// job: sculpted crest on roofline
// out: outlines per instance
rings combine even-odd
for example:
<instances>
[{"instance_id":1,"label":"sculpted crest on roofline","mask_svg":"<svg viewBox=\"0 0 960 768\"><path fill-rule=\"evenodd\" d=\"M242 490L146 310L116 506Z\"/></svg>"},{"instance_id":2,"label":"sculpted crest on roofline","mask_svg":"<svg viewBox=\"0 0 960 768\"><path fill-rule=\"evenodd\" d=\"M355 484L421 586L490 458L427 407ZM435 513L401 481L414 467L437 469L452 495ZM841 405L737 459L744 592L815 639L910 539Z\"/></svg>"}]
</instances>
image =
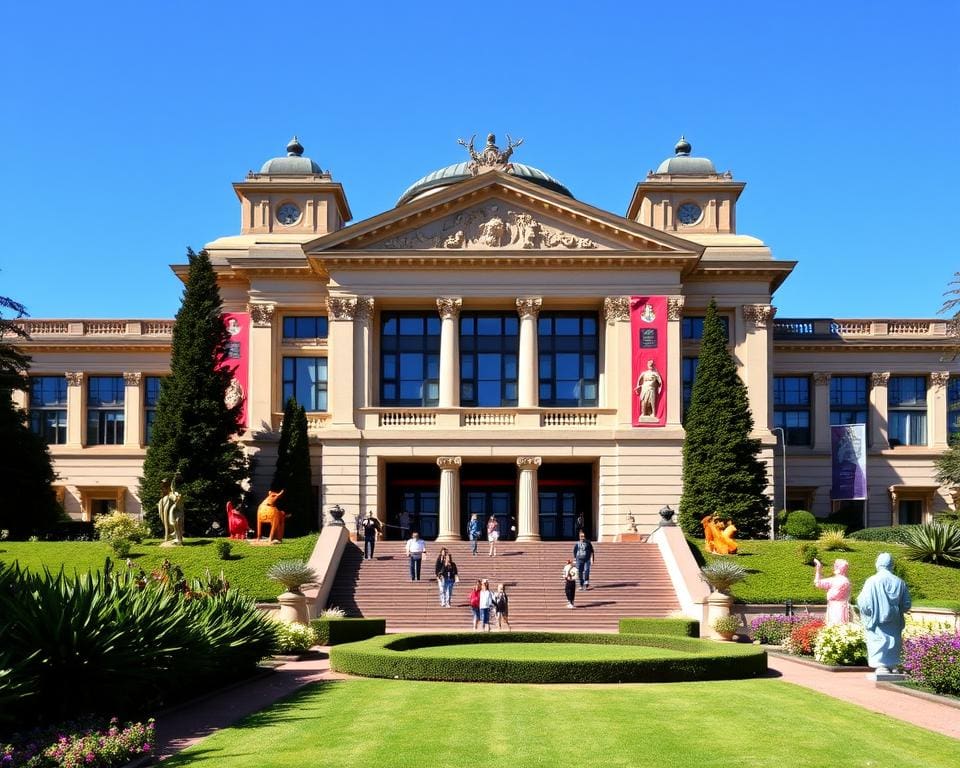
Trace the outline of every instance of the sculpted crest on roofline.
<instances>
[{"instance_id":1,"label":"sculpted crest on roofline","mask_svg":"<svg viewBox=\"0 0 960 768\"><path fill-rule=\"evenodd\" d=\"M512 209L497 201L461 211L415 230L388 239L371 246L375 248L408 250L439 249L485 250L489 249L534 250L595 249L599 246L590 238L562 230L541 221L528 211Z\"/></svg>"}]
</instances>

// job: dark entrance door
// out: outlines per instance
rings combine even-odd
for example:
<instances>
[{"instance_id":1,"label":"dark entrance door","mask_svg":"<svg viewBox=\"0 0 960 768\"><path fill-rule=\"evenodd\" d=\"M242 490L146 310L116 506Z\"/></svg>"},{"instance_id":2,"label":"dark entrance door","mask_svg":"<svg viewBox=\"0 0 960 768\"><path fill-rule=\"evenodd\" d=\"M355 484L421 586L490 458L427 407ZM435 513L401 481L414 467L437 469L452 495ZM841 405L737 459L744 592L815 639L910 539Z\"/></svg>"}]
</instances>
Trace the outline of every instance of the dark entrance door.
<instances>
[{"instance_id":1,"label":"dark entrance door","mask_svg":"<svg viewBox=\"0 0 960 768\"><path fill-rule=\"evenodd\" d=\"M480 464L465 466L461 469L461 510L460 533L466 539L467 523L472 514L476 514L481 523L485 539L487 520L492 515L498 519L501 540L511 540L516 538L516 531L511 529L516 527L516 518L517 470L515 465Z\"/></svg>"},{"instance_id":2,"label":"dark entrance door","mask_svg":"<svg viewBox=\"0 0 960 768\"><path fill-rule=\"evenodd\" d=\"M575 540L581 525L589 538L593 538L592 491L592 465L572 464L551 464L541 466L538 476L539 525L541 540Z\"/></svg>"},{"instance_id":3,"label":"dark entrance door","mask_svg":"<svg viewBox=\"0 0 960 768\"><path fill-rule=\"evenodd\" d=\"M390 540L401 540L401 515L407 513L410 531L417 530L423 539L432 540L438 535L439 517L439 470L435 465L425 464L391 464L386 467L387 485L387 517L386 538Z\"/></svg>"}]
</instances>

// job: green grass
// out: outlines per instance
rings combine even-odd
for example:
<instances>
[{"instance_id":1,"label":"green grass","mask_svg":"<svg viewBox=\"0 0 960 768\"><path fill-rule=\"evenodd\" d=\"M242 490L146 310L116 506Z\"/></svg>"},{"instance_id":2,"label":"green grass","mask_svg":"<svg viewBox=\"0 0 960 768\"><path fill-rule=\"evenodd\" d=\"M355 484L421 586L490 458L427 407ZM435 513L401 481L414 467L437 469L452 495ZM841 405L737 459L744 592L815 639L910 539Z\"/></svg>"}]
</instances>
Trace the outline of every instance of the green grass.
<instances>
[{"instance_id":1,"label":"green grass","mask_svg":"<svg viewBox=\"0 0 960 768\"><path fill-rule=\"evenodd\" d=\"M612 645L599 645L579 643L500 643L494 644L449 645L419 648L416 654L432 658L447 658L460 659L467 658L506 659L530 661L580 661L598 659L620 660L670 657L677 658L690 655L683 652L669 649L640 646Z\"/></svg>"},{"instance_id":2,"label":"green grass","mask_svg":"<svg viewBox=\"0 0 960 768\"><path fill-rule=\"evenodd\" d=\"M218 559L215 544L222 539L188 539L183 547L160 548L156 539L133 545L131 556L136 568L142 568L148 573L157 568L165 558L182 568L187 578L202 577L206 568L216 576L222 569L230 584L258 601L274 601L283 590L281 585L268 580L265 574L270 565L281 559L309 559L317 537L312 535L294 539L288 539L278 545L264 546L252 546L248 541L232 541L231 559L225 560ZM27 570L40 571L45 567L53 571L60 570L61 564L67 573L101 570L108 555L117 561L107 543L98 542L0 542L0 563L17 561Z\"/></svg>"},{"instance_id":3,"label":"green grass","mask_svg":"<svg viewBox=\"0 0 960 768\"><path fill-rule=\"evenodd\" d=\"M299 768L320 764L326 768L455 766L469 768L560 766L616 768L754 768L761 766L872 768L953 768L960 763L960 742L775 679L737 681L613 686L465 684L368 680L333 682L313 686L218 733L164 763L169 768L188 766Z\"/></svg>"},{"instance_id":4,"label":"green grass","mask_svg":"<svg viewBox=\"0 0 960 768\"><path fill-rule=\"evenodd\" d=\"M771 541L747 540L739 542L739 553L735 556L722 556L707 554L702 540L692 540L709 562L726 557L743 566L750 573L746 580L734 586L730 593L741 603L782 603L788 598L796 602L825 604L825 592L813 587L813 566L803 565L797 553L801 541ZM960 569L917 562L908 562L903 555L903 546L891 543L850 541L851 552L821 552L819 558L824 564L825 575L829 575L834 560L842 558L850 563L848 575L852 582L854 599L867 576L874 574L877 553L888 552L907 567L908 578L914 602L937 602L943 600L955 600L960 592Z\"/></svg>"}]
</instances>

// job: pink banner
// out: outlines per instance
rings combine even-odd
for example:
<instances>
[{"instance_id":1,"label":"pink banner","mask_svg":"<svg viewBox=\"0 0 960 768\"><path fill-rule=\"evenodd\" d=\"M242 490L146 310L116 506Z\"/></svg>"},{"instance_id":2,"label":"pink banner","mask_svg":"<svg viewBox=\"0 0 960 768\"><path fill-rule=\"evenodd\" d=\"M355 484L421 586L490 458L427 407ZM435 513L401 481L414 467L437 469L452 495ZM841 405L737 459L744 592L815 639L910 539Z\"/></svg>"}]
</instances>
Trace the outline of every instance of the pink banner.
<instances>
[{"instance_id":1,"label":"pink banner","mask_svg":"<svg viewBox=\"0 0 960 768\"><path fill-rule=\"evenodd\" d=\"M230 370L233 377L231 384L226 393L225 401L230 408L237 402L242 402L241 415L241 425L247 427L247 406L250 317L248 313L224 313L222 317L228 336L225 356L219 368Z\"/></svg>"},{"instance_id":2,"label":"pink banner","mask_svg":"<svg viewBox=\"0 0 960 768\"><path fill-rule=\"evenodd\" d=\"M660 427L666 424L667 362L667 301L665 296L632 296L630 302L632 366L633 381L632 392L632 424L637 427Z\"/></svg>"}]
</instances>

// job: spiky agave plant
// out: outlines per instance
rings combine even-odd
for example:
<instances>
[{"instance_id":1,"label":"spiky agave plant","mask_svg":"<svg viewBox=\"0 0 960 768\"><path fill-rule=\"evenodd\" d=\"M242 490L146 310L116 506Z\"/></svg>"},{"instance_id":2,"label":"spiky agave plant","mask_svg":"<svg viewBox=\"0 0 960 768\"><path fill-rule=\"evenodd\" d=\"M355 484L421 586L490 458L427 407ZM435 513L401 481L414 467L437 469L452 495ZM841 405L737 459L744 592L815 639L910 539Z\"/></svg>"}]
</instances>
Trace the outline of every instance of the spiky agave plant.
<instances>
[{"instance_id":1,"label":"spiky agave plant","mask_svg":"<svg viewBox=\"0 0 960 768\"><path fill-rule=\"evenodd\" d=\"M741 565L725 560L718 560L701 568L700 578L708 584L715 591L726 594L733 585L742 581L747 577L747 571Z\"/></svg>"},{"instance_id":2,"label":"spiky agave plant","mask_svg":"<svg viewBox=\"0 0 960 768\"><path fill-rule=\"evenodd\" d=\"M281 584L290 592L294 594L302 594L301 589L302 585L318 583L319 579L314 569L302 560L283 560L275 563L267 571L268 578Z\"/></svg>"},{"instance_id":3,"label":"spiky agave plant","mask_svg":"<svg viewBox=\"0 0 960 768\"><path fill-rule=\"evenodd\" d=\"M906 548L906 555L908 559L943 565L960 565L960 526L950 523L933 523L911 527L909 531L904 531L903 542Z\"/></svg>"}]
</instances>

